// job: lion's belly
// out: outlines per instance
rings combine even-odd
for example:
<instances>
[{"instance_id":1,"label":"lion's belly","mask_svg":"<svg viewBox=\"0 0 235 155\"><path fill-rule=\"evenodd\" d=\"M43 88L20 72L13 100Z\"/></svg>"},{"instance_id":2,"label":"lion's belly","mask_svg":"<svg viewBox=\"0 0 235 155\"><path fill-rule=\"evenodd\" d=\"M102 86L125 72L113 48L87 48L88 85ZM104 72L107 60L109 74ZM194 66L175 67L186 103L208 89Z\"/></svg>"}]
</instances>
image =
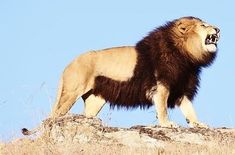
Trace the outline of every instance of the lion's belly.
<instances>
[{"instance_id":1,"label":"lion's belly","mask_svg":"<svg viewBox=\"0 0 235 155\"><path fill-rule=\"evenodd\" d=\"M150 100L146 98L146 92L148 88L149 88L151 84L150 83L146 83L142 80L136 79L132 79L124 82L116 81L106 77L102 76L98 76L95 80L95 85L93 91L94 95L101 95L105 100L109 102L111 107L124 107L128 109L131 108L138 108L136 107L145 108L149 108L152 104Z\"/></svg>"}]
</instances>

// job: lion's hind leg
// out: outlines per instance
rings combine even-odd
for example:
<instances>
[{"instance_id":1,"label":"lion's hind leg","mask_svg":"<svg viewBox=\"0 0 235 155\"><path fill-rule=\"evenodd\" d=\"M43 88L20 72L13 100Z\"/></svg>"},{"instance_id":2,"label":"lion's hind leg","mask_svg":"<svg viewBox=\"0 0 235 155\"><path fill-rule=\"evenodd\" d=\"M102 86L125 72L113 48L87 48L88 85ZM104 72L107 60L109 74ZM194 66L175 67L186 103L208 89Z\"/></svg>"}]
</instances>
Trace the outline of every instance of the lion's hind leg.
<instances>
[{"instance_id":1,"label":"lion's hind leg","mask_svg":"<svg viewBox=\"0 0 235 155\"><path fill-rule=\"evenodd\" d=\"M53 107L53 111L51 115L52 118L54 118L65 115L71 108L73 106L77 99L77 92L76 94L77 90L76 92L67 92L63 95L61 97L59 102Z\"/></svg>"},{"instance_id":2,"label":"lion's hind leg","mask_svg":"<svg viewBox=\"0 0 235 155\"><path fill-rule=\"evenodd\" d=\"M89 91L88 93L82 96L83 99L85 103L84 104L84 115L87 117L93 117L97 116L97 115L100 111L106 102L103 98L99 96L95 96L95 95L90 93Z\"/></svg>"},{"instance_id":3,"label":"lion's hind leg","mask_svg":"<svg viewBox=\"0 0 235 155\"><path fill-rule=\"evenodd\" d=\"M73 63L67 67L64 72L62 76L61 81L59 87L58 93L57 100L54 106L50 117L53 118L65 115L71 108L79 97L86 93L88 85L87 82L87 75L85 74L83 74L82 69L75 69L77 68L76 63Z\"/></svg>"}]
</instances>

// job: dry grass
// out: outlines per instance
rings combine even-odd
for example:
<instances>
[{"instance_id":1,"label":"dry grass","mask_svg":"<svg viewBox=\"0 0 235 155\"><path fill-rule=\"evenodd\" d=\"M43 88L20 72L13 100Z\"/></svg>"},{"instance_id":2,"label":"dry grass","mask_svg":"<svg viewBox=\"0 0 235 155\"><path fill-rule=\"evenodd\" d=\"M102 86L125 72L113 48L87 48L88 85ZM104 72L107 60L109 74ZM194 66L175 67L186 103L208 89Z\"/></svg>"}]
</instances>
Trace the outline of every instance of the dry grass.
<instances>
[{"instance_id":1,"label":"dry grass","mask_svg":"<svg viewBox=\"0 0 235 155\"><path fill-rule=\"evenodd\" d=\"M204 147L199 145L197 146L189 144L188 145L179 143L180 144L171 144L164 148L141 148L141 146L138 148L132 148L125 146L119 145L115 145L109 144L111 145L92 144L86 143L88 144L76 144L66 143L62 145L50 143L47 139L39 139L35 140L27 139L21 139L13 141L7 144L0 144L0 154L3 155L124 155L122 154L129 155L141 155L164 154L177 154L184 155L188 154L203 155L207 154L218 155L230 155L235 154L235 145L231 146L219 146L219 144L216 146Z\"/></svg>"},{"instance_id":2,"label":"dry grass","mask_svg":"<svg viewBox=\"0 0 235 155\"><path fill-rule=\"evenodd\" d=\"M63 146L51 144L43 140L31 141L33 140L20 140L11 143L2 145L1 148L0 154L13 155L43 155L47 154L58 155L102 155L109 155L136 154L144 154L148 155L152 154L161 153L157 150L152 150L137 148L131 148L124 146L113 145L103 146L99 144L74 144L72 145L68 143L69 144L63 144Z\"/></svg>"}]
</instances>

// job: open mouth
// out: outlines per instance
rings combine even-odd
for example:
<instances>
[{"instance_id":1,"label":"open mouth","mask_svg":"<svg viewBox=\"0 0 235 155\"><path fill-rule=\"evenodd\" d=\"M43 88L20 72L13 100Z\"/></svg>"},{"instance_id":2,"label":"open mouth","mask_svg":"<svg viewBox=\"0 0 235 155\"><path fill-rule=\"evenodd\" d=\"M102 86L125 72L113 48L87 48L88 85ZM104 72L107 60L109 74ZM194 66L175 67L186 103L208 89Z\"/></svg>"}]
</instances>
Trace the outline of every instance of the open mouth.
<instances>
[{"instance_id":1,"label":"open mouth","mask_svg":"<svg viewBox=\"0 0 235 155\"><path fill-rule=\"evenodd\" d=\"M217 41L218 43L219 38L218 34L208 34L205 40L205 44L207 45L214 44L216 47L217 45Z\"/></svg>"}]
</instances>

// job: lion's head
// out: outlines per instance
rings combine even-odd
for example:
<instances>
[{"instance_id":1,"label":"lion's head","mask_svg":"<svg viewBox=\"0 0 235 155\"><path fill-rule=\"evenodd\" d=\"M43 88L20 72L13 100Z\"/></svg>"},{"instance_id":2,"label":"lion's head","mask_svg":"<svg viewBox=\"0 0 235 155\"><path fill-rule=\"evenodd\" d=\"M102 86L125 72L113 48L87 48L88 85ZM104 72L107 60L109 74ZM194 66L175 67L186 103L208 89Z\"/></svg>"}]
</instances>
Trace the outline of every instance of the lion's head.
<instances>
[{"instance_id":1,"label":"lion's head","mask_svg":"<svg viewBox=\"0 0 235 155\"><path fill-rule=\"evenodd\" d=\"M207 23L198 18L192 17L184 17L179 19L178 19L173 22L174 27L173 30L174 35L175 43L183 49L187 50L188 53L195 59L200 60L205 59L206 54L207 55L211 55L211 53L215 53L217 50L217 43L219 39L220 35L220 31L217 27L210 25Z\"/></svg>"}]
</instances>

